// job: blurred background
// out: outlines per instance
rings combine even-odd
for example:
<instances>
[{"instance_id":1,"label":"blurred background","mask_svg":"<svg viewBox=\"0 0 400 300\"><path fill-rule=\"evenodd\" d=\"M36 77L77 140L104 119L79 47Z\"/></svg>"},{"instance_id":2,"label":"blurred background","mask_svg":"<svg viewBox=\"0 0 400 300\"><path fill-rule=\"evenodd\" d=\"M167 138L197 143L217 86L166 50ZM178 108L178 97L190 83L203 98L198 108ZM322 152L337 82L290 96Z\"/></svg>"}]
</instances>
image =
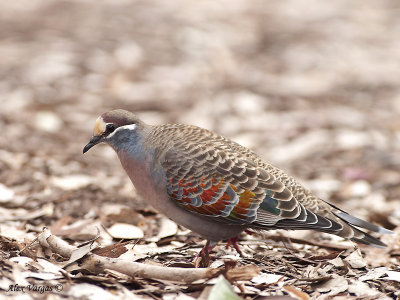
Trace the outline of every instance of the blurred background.
<instances>
[{"instance_id":1,"label":"blurred background","mask_svg":"<svg viewBox=\"0 0 400 300\"><path fill-rule=\"evenodd\" d=\"M400 152L400 3L395 0L345 0L333 1L301 0L293 1L271 0L166 1L160 0L20 0L0 2L0 196L2 218L41 211L40 218L27 221L32 226L49 224L67 215L78 219L95 209L94 204L121 202L132 203L134 192L114 153L106 147L97 147L83 157L82 149L91 136L94 122L98 115L110 109L121 108L136 112L147 123L184 122L214 130L254 150L267 160L292 174L324 199L337 203L354 214L392 229L397 226L400 215ZM21 235L25 236L29 228L22 226Z\"/></svg>"}]
</instances>

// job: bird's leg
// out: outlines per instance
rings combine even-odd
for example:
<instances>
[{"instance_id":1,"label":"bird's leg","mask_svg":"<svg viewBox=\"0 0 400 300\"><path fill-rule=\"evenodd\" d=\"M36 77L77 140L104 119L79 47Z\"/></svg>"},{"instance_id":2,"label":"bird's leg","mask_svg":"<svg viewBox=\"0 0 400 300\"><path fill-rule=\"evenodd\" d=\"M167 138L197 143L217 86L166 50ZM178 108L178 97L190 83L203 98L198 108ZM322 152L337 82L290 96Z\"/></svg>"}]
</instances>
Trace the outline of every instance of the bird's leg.
<instances>
[{"instance_id":1,"label":"bird's leg","mask_svg":"<svg viewBox=\"0 0 400 300\"><path fill-rule=\"evenodd\" d=\"M228 240L226 246L227 249L229 246L233 246L237 252L238 252L240 256L244 257L243 253L240 248L238 244L237 245L238 236L234 237L233 237L229 239ZM247 229L243 231L250 235L254 235L257 234L253 231Z\"/></svg>"},{"instance_id":2,"label":"bird's leg","mask_svg":"<svg viewBox=\"0 0 400 300\"><path fill-rule=\"evenodd\" d=\"M208 267L210 263L211 260L209 254L212 250L217 244L217 242L207 240L205 245L196 256L193 261L196 268L199 267Z\"/></svg>"},{"instance_id":3,"label":"bird's leg","mask_svg":"<svg viewBox=\"0 0 400 300\"><path fill-rule=\"evenodd\" d=\"M235 249L239 254L239 255L243 257L244 256L243 253L240 248L238 244L237 245L238 236L234 236L236 237L229 238L226 245L226 248L230 247L228 246L233 246Z\"/></svg>"}]
</instances>

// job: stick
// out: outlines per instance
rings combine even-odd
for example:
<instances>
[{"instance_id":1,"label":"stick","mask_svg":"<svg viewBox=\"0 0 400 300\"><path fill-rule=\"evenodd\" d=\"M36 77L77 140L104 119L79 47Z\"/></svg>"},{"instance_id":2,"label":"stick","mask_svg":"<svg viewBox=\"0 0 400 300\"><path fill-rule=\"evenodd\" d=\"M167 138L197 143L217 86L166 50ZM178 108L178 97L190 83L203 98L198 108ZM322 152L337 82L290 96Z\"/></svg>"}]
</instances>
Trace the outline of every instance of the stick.
<instances>
[{"instance_id":1,"label":"stick","mask_svg":"<svg viewBox=\"0 0 400 300\"><path fill-rule=\"evenodd\" d=\"M82 259L82 263L85 268L91 271L98 273L103 272L108 269L119 272L132 277L138 277L179 282L190 283L197 280L210 278L219 273L219 270L207 268L187 268L167 267L151 265L112 258L105 257L90 253L87 253ZM70 258L73 251L75 251L80 248L70 245L60 238L51 234L51 232L48 228L44 228L42 233L38 237L39 244L44 247L48 248L66 258Z\"/></svg>"}]
</instances>

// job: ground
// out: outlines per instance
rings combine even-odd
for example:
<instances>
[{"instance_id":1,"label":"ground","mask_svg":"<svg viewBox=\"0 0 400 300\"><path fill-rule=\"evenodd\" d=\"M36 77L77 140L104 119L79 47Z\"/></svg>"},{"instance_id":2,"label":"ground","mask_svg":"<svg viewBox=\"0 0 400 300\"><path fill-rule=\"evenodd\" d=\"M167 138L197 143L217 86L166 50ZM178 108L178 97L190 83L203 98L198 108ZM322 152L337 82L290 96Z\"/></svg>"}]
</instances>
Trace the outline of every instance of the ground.
<instances>
[{"instance_id":1,"label":"ground","mask_svg":"<svg viewBox=\"0 0 400 300\"><path fill-rule=\"evenodd\" d=\"M125 275L117 270L86 268L84 263L91 254L150 265L193 268L191 260L205 243L200 238L171 222L139 199L111 149L101 145L83 156L82 148L89 141L96 116L110 109L124 108L135 112L148 123L182 122L206 127L251 148L268 161L290 173L318 195L359 217L393 230L394 234L380 237L389 247L382 249L354 245L330 235L311 232L272 231L254 235L244 234L238 239L244 258L221 244L211 253L211 267L225 277L240 297L251 299L266 299L275 295L299 299L318 298L398 298L400 286L400 150L400 4L394 0L353 1L279 0L264 1L228 0L213 1L113 0L96 1L20 0L0 2L0 212L0 293L10 298L104 298L173 299L212 298L225 282L221 277L200 279L191 283ZM44 227L50 228L51 234L73 246L91 246L70 261L59 252L62 248L48 248L43 241ZM92 248L110 246L109 251Z\"/></svg>"}]
</instances>

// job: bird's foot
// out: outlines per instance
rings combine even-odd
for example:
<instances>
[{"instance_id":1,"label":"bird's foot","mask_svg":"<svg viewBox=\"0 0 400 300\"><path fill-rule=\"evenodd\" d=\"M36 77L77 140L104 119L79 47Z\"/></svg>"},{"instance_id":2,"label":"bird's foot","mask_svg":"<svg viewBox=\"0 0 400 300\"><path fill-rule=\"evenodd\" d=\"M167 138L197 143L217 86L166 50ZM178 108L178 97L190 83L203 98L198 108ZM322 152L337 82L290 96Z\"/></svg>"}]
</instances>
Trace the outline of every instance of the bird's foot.
<instances>
[{"instance_id":1,"label":"bird's foot","mask_svg":"<svg viewBox=\"0 0 400 300\"><path fill-rule=\"evenodd\" d=\"M206 244L205 245L196 256L193 260L193 262L196 268L201 267L207 267L210 265L211 261L210 255L209 254L216 245L218 243L207 240Z\"/></svg>"},{"instance_id":2,"label":"bird's foot","mask_svg":"<svg viewBox=\"0 0 400 300\"><path fill-rule=\"evenodd\" d=\"M230 238L229 238L227 242L226 247L227 249L230 246L234 247L234 249L238 252L241 257L244 257L243 253L240 248L238 244L237 245L238 236Z\"/></svg>"},{"instance_id":3,"label":"bird's foot","mask_svg":"<svg viewBox=\"0 0 400 300\"><path fill-rule=\"evenodd\" d=\"M196 268L201 267L208 267L211 263L211 259L209 254L217 244L217 242L215 242L207 240L207 241L205 245L196 256L193 260L193 262ZM238 252L241 257L244 257L243 253L237 243L238 238L237 236L228 239L226 244L226 248L227 248L231 246Z\"/></svg>"}]
</instances>

